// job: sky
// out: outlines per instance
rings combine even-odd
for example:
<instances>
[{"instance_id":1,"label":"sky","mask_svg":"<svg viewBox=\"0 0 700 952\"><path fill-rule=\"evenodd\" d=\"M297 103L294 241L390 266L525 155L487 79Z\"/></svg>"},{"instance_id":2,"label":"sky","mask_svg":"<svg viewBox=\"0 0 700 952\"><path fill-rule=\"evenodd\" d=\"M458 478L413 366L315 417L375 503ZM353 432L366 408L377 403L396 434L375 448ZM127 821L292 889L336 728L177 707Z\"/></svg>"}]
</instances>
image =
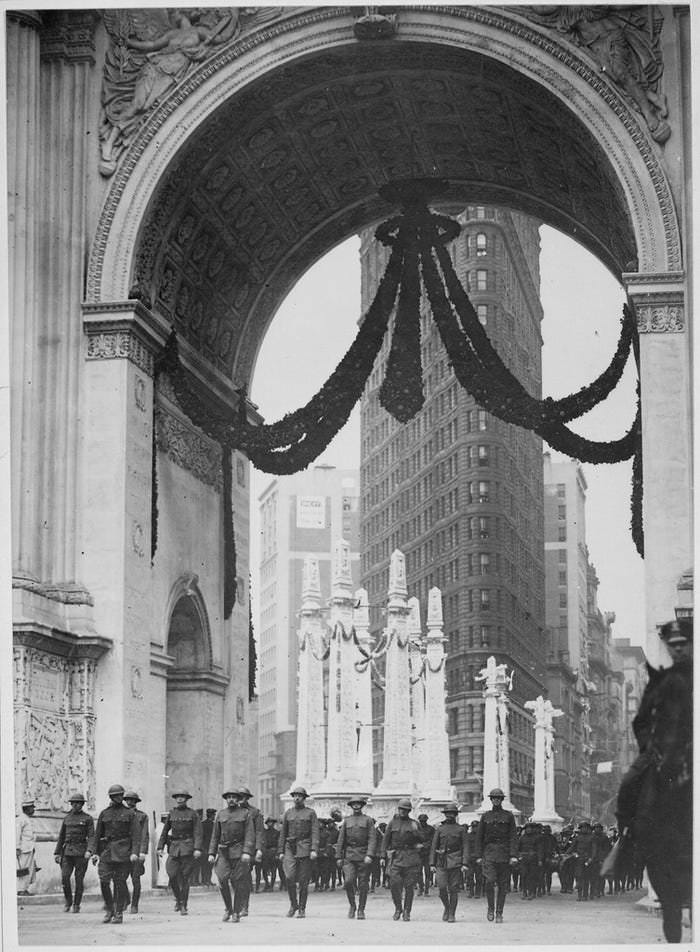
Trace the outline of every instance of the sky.
<instances>
[{"instance_id":1,"label":"sky","mask_svg":"<svg viewBox=\"0 0 700 952\"><path fill-rule=\"evenodd\" d=\"M360 306L359 238L353 237L334 249L304 274L278 310L261 348L251 386L251 396L268 423L306 403L328 377L356 335ZM543 307L543 395L561 397L590 382L607 366L617 344L624 297L620 284L595 257L572 240L548 226L541 227L541 296ZM609 465L582 465L588 487L586 514L587 545L600 582L598 598L599 610L615 612L614 636L629 638L634 645L644 643L643 562L636 552L630 534L631 462ZM636 371L630 359L619 386L604 403L571 427L589 438L609 440L625 434L635 416ZM317 461L343 468L360 466L360 420L357 406L345 427ZM255 470L251 503L251 564L255 578L258 534L257 497L273 477Z\"/></svg>"}]
</instances>

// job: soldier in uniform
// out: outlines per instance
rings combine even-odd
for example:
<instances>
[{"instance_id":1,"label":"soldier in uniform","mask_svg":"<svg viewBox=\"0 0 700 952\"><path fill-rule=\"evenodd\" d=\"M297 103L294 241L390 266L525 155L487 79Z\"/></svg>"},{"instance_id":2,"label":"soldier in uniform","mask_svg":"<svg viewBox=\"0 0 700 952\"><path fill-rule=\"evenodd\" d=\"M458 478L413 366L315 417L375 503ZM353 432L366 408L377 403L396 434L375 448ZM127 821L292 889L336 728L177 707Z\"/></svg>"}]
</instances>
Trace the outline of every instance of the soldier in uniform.
<instances>
[{"instance_id":1,"label":"soldier in uniform","mask_svg":"<svg viewBox=\"0 0 700 952\"><path fill-rule=\"evenodd\" d=\"M336 861L338 868L343 868L345 889L349 904L348 918L365 919L365 909L369 887L369 877L376 851L377 837L374 820L361 812L368 801L362 797L356 797L349 800L348 804L352 809L352 815L345 818L341 824L336 845L337 857ZM356 905L356 888L359 903Z\"/></svg>"},{"instance_id":2,"label":"soldier in uniform","mask_svg":"<svg viewBox=\"0 0 700 952\"><path fill-rule=\"evenodd\" d=\"M600 876L600 872L603 861L610 851L611 844L607 836L601 823L597 823L593 825L592 831L593 839L596 845L595 856L591 865L591 874L590 897L592 899L601 898L605 893L605 884L604 879Z\"/></svg>"},{"instance_id":3,"label":"soldier in uniform","mask_svg":"<svg viewBox=\"0 0 700 952\"><path fill-rule=\"evenodd\" d=\"M227 803L227 807L218 812L214 821L212 835L208 850L208 860L210 864L216 863L214 870L217 876L220 890L225 906L223 921L240 922L241 910L250 892L251 856L255 847L255 829L253 816L241 800L238 789L232 789L221 794Z\"/></svg>"},{"instance_id":4,"label":"soldier in uniform","mask_svg":"<svg viewBox=\"0 0 700 952\"><path fill-rule=\"evenodd\" d=\"M561 893L573 893L574 881L574 869L575 859L569 850L574 834L573 826L568 825L563 828L559 834L559 853L560 857L558 870L561 887Z\"/></svg>"},{"instance_id":5,"label":"soldier in uniform","mask_svg":"<svg viewBox=\"0 0 700 952\"><path fill-rule=\"evenodd\" d=\"M479 824L479 820L473 820L470 824L466 834L468 854L468 865L465 877L465 888L467 897L481 899L482 891L482 875L481 866L476 863L475 856L476 832Z\"/></svg>"},{"instance_id":6,"label":"soldier in uniform","mask_svg":"<svg viewBox=\"0 0 700 952\"><path fill-rule=\"evenodd\" d=\"M520 839L518 847L518 857L520 866L521 882L521 899L526 900L535 899L537 892L540 875L544 862L544 854L541 836L534 822L530 821L525 824L524 831Z\"/></svg>"},{"instance_id":7,"label":"soldier in uniform","mask_svg":"<svg viewBox=\"0 0 700 952\"><path fill-rule=\"evenodd\" d=\"M336 865L336 848L339 832L338 824L343 821L343 814L339 809L335 808L330 811L330 816L328 824L328 840L329 874L330 887L331 891L335 890L336 884L342 885L343 875L343 868Z\"/></svg>"},{"instance_id":8,"label":"soldier in uniform","mask_svg":"<svg viewBox=\"0 0 700 952\"><path fill-rule=\"evenodd\" d=\"M576 881L577 901L588 901L591 883L591 872L594 861L597 857L597 845L593 838L591 823L587 821L581 821L568 849L568 853L575 859L574 869Z\"/></svg>"},{"instance_id":9,"label":"soldier in uniform","mask_svg":"<svg viewBox=\"0 0 700 952\"><path fill-rule=\"evenodd\" d=\"M255 844L254 842L256 873L259 881L259 870L262 859L263 833L264 823L261 811L249 803L252 794L248 787L242 786L236 790L239 805L249 813L253 822ZM248 916L250 895L252 887L252 865L247 885L241 895L241 908L240 912L241 918Z\"/></svg>"},{"instance_id":10,"label":"soldier in uniform","mask_svg":"<svg viewBox=\"0 0 700 952\"><path fill-rule=\"evenodd\" d=\"M202 822L197 812L186 805L191 796L187 791L177 791L172 795L177 805L170 810L162 830L157 847L158 855L162 858L164 849L170 835L166 868L169 879L169 884L175 898L175 911L179 911L181 915L188 915L188 900L192 874L194 868L202 853Z\"/></svg>"},{"instance_id":11,"label":"soldier in uniform","mask_svg":"<svg viewBox=\"0 0 700 952\"><path fill-rule=\"evenodd\" d=\"M111 803L99 814L94 830L93 839L87 847L92 854L92 863L99 863L97 871L105 907L104 923L122 923L124 910L129 900L127 880L132 864L137 860L141 837L141 833L136 817L123 803L124 787L119 784L109 787L108 794ZM114 882L114 894L110 887Z\"/></svg>"},{"instance_id":12,"label":"soldier in uniform","mask_svg":"<svg viewBox=\"0 0 700 952\"><path fill-rule=\"evenodd\" d=\"M445 815L445 820L436 828L432 841L429 858L429 866L436 875L436 882L444 910L442 920L454 923L462 874L467 871L469 857L468 852L467 828L457 823L458 807L457 803L449 803L442 811Z\"/></svg>"},{"instance_id":13,"label":"soldier in uniform","mask_svg":"<svg viewBox=\"0 0 700 952\"><path fill-rule=\"evenodd\" d=\"M277 848L279 833L276 827L276 821L274 817L269 816L264 820L263 841L262 875L264 884L264 891L268 891L273 890L276 876L277 860Z\"/></svg>"},{"instance_id":14,"label":"soldier in uniform","mask_svg":"<svg viewBox=\"0 0 700 952\"><path fill-rule=\"evenodd\" d=\"M205 818L202 821L202 842L204 847L208 847L212 836L214 821L217 811L211 807L206 810ZM212 885L211 876L212 868L208 861L208 856L204 851L200 860L200 879L202 884L208 888Z\"/></svg>"},{"instance_id":15,"label":"soldier in uniform","mask_svg":"<svg viewBox=\"0 0 700 952\"><path fill-rule=\"evenodd\" d=\"M145 860L148 853L149 843L149 830L148 815L137 809L136 805L141 799L135 791L127 791L124 796L124 801L126 805L133 813L137 820L141 833L138 860L132 864L131 872L132 890L130 912L134 914L138 912L138 908L141 892L141 878L145 872Z\"/></svg>"},{"instance_id":16,"label":"soldier in uniform","mask_svg":"<svg viewBox=\"0 0 700 952\"><path fill-rule=\"evenodd\" d=\"M423 813L418 816L418 820L425 847L426 847L421 856L421 865L419 874L418 889L418 896L423 895L428 896L431 883L431 870L429 861L430 849L435 833L435 827L428 823L428 815Z\"/></svg>"},{"instance_id":17,"label":"soldier in uniform","mask_svg":"<svg viewBox=\"0 0 700 952\"><path fill-rule=\"evenodd\" d=\"M295 804L284 813L278 846L279 857L282 861L291 906L286 916L291 917L297 914L299 918L304 918L305 914L312 863L317 857L319 845L319 824L317 814L305 805L305 800L308 795L304 787L295 787L291 792Z\"/></svg>"},{"instance_id":18,"label":"soldier in uniform","mask_svg":"<svg viewBox=\"0 0 700 952\"><path fill-rule=\"evenodd\" d=\"M68 801L71 806L70 812L63 818L54 854L55 862L60 864L62 883L65 900L64 912L68 912L72 909L73 913L79 913L83 891L83 883L91 854L89 845L94 836L94 822L92 817L83 810L85 799L82 793L71 793ZM71 892L71 875L75 875L75 893Z\"/></svg>"},{"instance_id":19,"label":"soldier in uniform","mask_svg":"<svg viewBox=\"0 0 700 952\"><path fill-rule=\"evenodd\" d=\"M393 919L398 920L403 916L403 921L409 921L415 886L418 880L422 860L421 855L426 848L420 826L416 821L410 818L411 802L408 798L401 798L397 805L397 814L387 824L381 847L381 857L389 871L389 883L395 908Z\"/></svg>"},{"instance_id":20,"label":"soldier in uniform","mask_svg":"<svg viewBox=\"0 0 700 952\"><path fill-rule=\"evenodd\" d=\"M505 795L500 788L494 788L489 795L493 808L482 815L478 825L475 847L475 860L482 868L487 904L487 920L494 921L494 914L497 923L503 922L503 910L510 877L510 869L517 864L517 836L515 820L512 813L503 809L502 804Z\"/></svg>"}]
</instances>

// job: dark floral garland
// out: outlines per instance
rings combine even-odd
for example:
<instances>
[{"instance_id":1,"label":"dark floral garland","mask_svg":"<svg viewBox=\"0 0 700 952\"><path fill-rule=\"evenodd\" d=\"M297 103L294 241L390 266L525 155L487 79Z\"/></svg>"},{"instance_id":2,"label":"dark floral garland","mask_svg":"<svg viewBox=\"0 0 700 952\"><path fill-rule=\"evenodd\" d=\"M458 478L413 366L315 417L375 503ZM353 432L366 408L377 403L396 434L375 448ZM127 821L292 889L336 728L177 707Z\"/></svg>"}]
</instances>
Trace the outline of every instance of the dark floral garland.
<instances>
[{"instance_id":1,"label":"dark floral garland","mask_svg":"<svg viewBox=\"0 0 700 952\"><path fill-rule=\"evenodd\" d=\"M260 470L278 475L301 471L318 457L346 422L369 377L387 331L398 292L398 301L386 374L380 390L380 403L403 424L418 413L424 402L420 342L421 276L437 327L459 384L485 409L498 418L537 433L554 448L585 463L614 463L633 457L632 532L637 549L643 554L642 508L641 403L638 389L637 413L629 431L616 441L591 441L571 431L565 424L583 415L607 397L619 381L632 345L638 362L638 339L631 307L624 307L619 343L608 367L590 384L562 399L532 397L499 357L453 267L445 245L460 233L459 223L428 210L423 182L407 183L403 199L400 184L392 187L391 198L403 206L402 214L388 220L376 230L377 239L392 249L389 261L355 341L317 394L304 406L269 425L253 426L247 422L245 392L241 390L238 411L226 416L210 411L192 385L178 358L176 337L172 333L157 368L170 374L179 404L193 421L228 450L229 468L231 449L240 449ZM235 567L235 544L230 527L230 543Z\"/></svg>"},{"instance_id":2,"label":"dark floral garland","mask_svg":"<svg viewBox=\"0 0 700 952\"><path fill-rule=\"evenodd\" d=\"M237 557L235 539L232 500L232 456L233 448L227 443L221 443L223 484L222 493L224 552L224 618L229 619L236 601L237 589Z\"/></svg>"}]
</instances>

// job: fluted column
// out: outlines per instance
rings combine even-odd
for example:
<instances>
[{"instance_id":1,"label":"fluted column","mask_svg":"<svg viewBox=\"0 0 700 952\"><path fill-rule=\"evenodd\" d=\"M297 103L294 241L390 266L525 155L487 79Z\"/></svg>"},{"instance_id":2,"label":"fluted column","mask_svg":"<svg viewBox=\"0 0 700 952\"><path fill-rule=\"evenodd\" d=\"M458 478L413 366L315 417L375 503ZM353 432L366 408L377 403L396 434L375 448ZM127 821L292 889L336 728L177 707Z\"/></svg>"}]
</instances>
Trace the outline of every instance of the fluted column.
<instances>
[{"instance_id":1,"label":"fluted column","mask_svg":"<svg viewBox=\"0 0 700 952\"><path fill-rule=\"evenodd\" d=\"M442 602L440 589L432 588L429 593L427 623L425 669L426 715L425 770L426 782L424 796L436 801L455 800L455 792L450 782L449 740L446 728L446 716L445 661Z\"/></svg>"},{"instance_id":2,"label":"fluted column","mask_svg":"<svg viewBox=\"0 0 700 952\"><path fill-rule=\"evenodd\" d=\"M492 808L488 797L489 791L495 787L500 787L505 794L503 807L517 813L510 802L509 762L506 685L507 680L505 663L497 666L495 656L489 656L486 667L482 669L476 679L485 683L484 692L484 763L482 804L477 812L483 812Z\"/></svg>"},{"instance_id":3,"label":"fluted column","mask_svg":"<svg viewBox=\"0 0 700 952\"><path fill-rule=\"evenodd\" d=\"M412 743L412 765L413 787L416 794L421 797L426 796L424 789L427 778L425 771L426 729L426 705L425 682L423 671L422 632L419 600L413 596L407 601L410 613L408 622L409 640L408 648L409 656L411 725Z\"/></svg>"},{"instance_id":4,"label":"fluted column","mask_svg":"<svg viewBox=\"0 0 700 952\"><path fill-rule=\"evenodd\" d=\"M377 789L377 794L405 796L412 790L411 765L411 743L409 697L408 636L408 609L404 554L397 550L391 555L387 614L387 635L389 642L386 654L383 777Z\"/></svg>"},{"instance_id":5,"label":"fluted column","mask_svg":"<svg viewBox=\"0 0 700 952\"><path fill-rule=\"evenodd\" d=\"M41 403L40 376L35 367L37 356L37 312L39 268L37 217L40 208L39 151L36 145L39 136L40 72L39 12L28 10L6 12L7 138L8 213L10 365L12 399L11 416L12 517L13 575L27 578L38 578L38 493L30 491L41 461L38 421Z\"/></svg>"},{"instance_id":6,"label":"fluted column","mask_svg":"<svg viewBox=\"0 0 700 952\"><path fill-rule=\"evenodd\" d=\"M318 561L309 557L304 560L303 571L302 603L298 636L299 647L296 776L293 786L301 785L309 789L321 783L325 772L325 756L323 701L323 669L321 659L324 648Z\"/></svg>"},{"instance_id":7,"label":"fluted column","mask_svg":"<svg viewBox=\"0 0 700 952\"><path fill-rule=\"evenodd\" d=\"M323 788L327 791L351 791L359 786L355 698L355 674L354 663L358 656L352 633L354 598L350 565L350 547L348 542L342 539L335 545L329 621L331 636L328 687L328 738L327 769Z\"/></svg>"},{"instance_id":8,"label":"fluted column","mask_svg":"<svg viewBox=\"0 0 700 952\"><path fill-rule=\"evenodd\" d=\"M373 745L371 683L371 665L367 664L355 670L355 683L356 727L358 734L358 770L361 790L371 791L373 784ZM355 591L355 607L353 613L353 621L359 648L367 654L372 652L372 639L369 629L369 612L368 593L363 587ZM364 656L360 653L360 659Z\"/></svg>"}]
</instances>

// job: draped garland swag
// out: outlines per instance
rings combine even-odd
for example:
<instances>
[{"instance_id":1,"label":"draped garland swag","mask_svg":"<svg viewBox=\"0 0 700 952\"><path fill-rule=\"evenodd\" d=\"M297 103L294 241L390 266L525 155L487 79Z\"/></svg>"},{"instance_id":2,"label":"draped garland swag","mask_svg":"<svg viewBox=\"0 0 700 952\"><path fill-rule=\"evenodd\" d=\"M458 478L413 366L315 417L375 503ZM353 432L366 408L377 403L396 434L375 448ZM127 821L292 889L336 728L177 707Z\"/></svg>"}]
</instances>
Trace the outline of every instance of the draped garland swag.
<instances>
[{"instance_id":1,"label":"draped garland swag","mask_svg":"<svg viewBox=\"0 0 700 952\"><path fill-rule=\"evenodd\" d=\"M234 449L244 452L258 469L276 475L300 472L321 454L346 422L363 391L385 337L391 326L391 345L379 398L382 406L402 424L413 418L424 404L420 330L420 309L423 289L457 381L482 408L503 421L535 432L554 449L587 464L613 463L633 458L631 531L636 548L643 557L642 499L641 396L637 385L637 411L631 426L618 440L590 441L567 426L607 398L619 381L632 348L638 368L639 345L632 307L624 305L618 345L609 365L592 383L561 399L532 397L507 367L495 349L455 271L446 245L457 237L461 228L454 219L430 211L427 202L443 193L447 184L436 180L409 180L388 185L379 192L386 200L401 207L401 213L377 227L376 238L391 250L387 265L356 338L332 374L308 403L271 424L256 426L246 420L246 390L239 390L239 408L224 416L205 404L179 359L176 334L173 330L156 364L156 374L164 372L170 376L178 402L193 423L218 442L222 452L225 561L225 617L229 618L235 599L235 551L231 499L231 454ZM157 504L153 503L153 553L156 547ZM153 491L158 491L154 464Z\"/></svg>"}]
</instances>

